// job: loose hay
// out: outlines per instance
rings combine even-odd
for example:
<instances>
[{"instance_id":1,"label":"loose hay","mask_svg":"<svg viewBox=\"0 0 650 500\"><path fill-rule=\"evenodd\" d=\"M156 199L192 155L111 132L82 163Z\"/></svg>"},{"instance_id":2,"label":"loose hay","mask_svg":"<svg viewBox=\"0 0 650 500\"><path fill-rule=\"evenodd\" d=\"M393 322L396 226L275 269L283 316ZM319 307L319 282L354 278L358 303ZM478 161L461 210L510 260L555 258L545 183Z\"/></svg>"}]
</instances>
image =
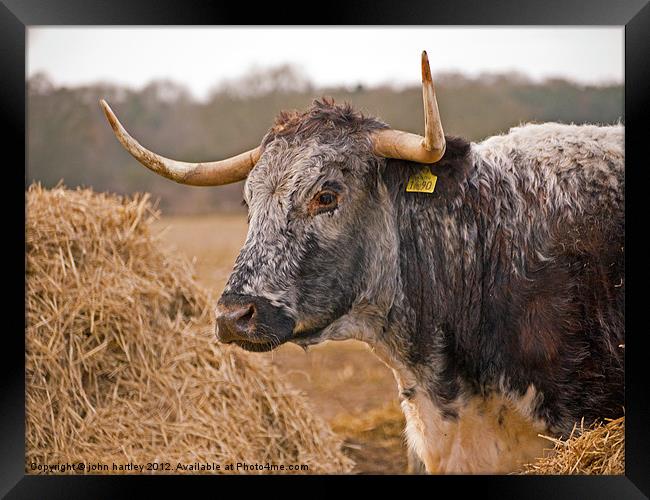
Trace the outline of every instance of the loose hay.
<instances>
[{"instance_id":1,"label":"loose hay","mask_svg":"<svg viewBox=\"0 0 650 500\"><path fill-rule=\"evenodd\" d=\"M32 469L32 465L79 463L126 464L171 463L171 469L157 472L176 473L177 464L214 463L224 466L230 463L308 465L310 473L351 472L354 463L341 452L341 444L324 422L314 415L303 395L282 382L278 374L261 356L217 345L209 322L211 300L208 292L196 283L189 263L161 247L149 227L156 214L146 195L127 198L95 193L90 190L45 189L33 184L27 194L26 471L30 473L60 472Z\"/></svg>"},{"instance_id":2,"label":"loose hay","mask_svg":"<svg viewBox=\"0 0 650 500\"><path fill-rule=\"evenodd\" d=\"M403 414L397 402L392 402L381 407L372 409L359 414L352 414L344 413L340 414L331 422L332 428L336 433L344 438L344 446L356 463L355 471L376 474L404 474L408 472L407 451L404 432L405 423Z\"/></svg>"},{"instance_id":3,"label":"loose hay","mask_svg":"<svg viewBox=\"0 0 650 500\"><path fill-rule=\"evenodd\" d=\"M606 419L606 423L596 423L590 428L585 429L582 423L579 429L575 426L569 438L565 440L546 437L549 441L553 442L555 446L548 455L539 459L535 463L526 465L522 470L521 474L596 474L603 475L624 474L625 470L624 432L625 418L621 417L615 420Z\"/></svg>"}]
</instances>

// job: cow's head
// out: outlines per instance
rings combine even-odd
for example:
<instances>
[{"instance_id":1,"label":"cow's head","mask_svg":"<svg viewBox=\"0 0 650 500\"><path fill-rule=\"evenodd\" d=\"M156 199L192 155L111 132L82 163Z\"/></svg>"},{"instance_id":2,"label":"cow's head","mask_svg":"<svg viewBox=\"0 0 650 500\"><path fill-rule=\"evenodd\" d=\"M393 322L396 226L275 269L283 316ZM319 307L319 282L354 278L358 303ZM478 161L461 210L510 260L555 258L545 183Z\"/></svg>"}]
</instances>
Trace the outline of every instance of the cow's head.
<instances>
[{"instance_id":1,"label":"cow's head","mask_svg":"<svg viewBox=\"0 0 650 500\"><path fill-rule=\"evenodd\" d=\"M427 57L422 53L422 74L425 117L425 137L391 129L376 119L364 117L347 106L336 106L330 101L318 101L305 113L281 113L259 147L230 159L208 163L193 164L167 159L144 148L128 134L103 100L102 107L119 140L130 153L151 170L178 182L193 185L219 185L246 179L243 196L249 211L249 228L247 238L216 308L217 335L220 341L235 344L252 351L267 351L287 341L307 345L328 338L345 338L349 331L359 331L385 312L391 300L383 285L382 276L397 272L391 266L396 260L397 245L392 232L387 230L391 220L389 195L378 174L388 157L433 164L444 155L445 143Z\"/></svg>"}]
</instances>

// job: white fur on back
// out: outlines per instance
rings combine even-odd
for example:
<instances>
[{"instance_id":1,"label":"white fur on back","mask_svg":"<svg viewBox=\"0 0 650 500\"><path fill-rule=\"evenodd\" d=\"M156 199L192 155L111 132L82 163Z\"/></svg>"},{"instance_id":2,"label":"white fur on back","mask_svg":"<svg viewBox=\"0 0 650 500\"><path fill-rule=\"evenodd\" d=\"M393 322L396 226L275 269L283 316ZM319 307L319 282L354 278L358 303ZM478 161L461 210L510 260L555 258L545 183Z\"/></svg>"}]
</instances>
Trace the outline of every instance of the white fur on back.
<instances>
[{"instance_id":1,"label":"white fur on back","mask_svg":"<svg viewBox=\"0 0 650 500\"><path fill-rule=\"evenodd\" d=\"M551 162L561 157L580 159L587 157L622 159L624 155L624 126L620 124L607 126L564 124L551 122L540 124L526 124L511 128L507 134L492 136L475 145L476 149L484 153L491 152L495 155L507 153L517 150L532 158L536 158L541 161L545 159Z\"/></svg>"}]
</instances>

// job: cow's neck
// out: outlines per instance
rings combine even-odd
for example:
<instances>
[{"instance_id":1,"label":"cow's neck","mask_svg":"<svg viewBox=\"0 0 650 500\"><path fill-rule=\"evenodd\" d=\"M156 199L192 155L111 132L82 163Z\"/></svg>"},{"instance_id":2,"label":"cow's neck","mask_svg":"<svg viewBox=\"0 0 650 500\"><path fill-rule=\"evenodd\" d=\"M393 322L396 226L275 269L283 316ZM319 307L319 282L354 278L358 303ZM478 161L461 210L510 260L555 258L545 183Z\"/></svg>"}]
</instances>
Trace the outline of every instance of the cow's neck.
<instances>
[{"instance_id":1,"label":"cow's neck","mask_svg":"<svg viewBox=\"0 0 650 500\"><path fill-rule=\"evenodd\" d=\"M438 185L431 195L406 192L405 187L415 167L402 164L388 165L384 177L391 193L397 249L397 289L387 323L374 350L393 370L398 384L402 408L406 417L406 435L410 447L420 458L429 472L509 472L519 464L538 456L545 443L536 435L545 428L526 415L536 392L532 389L513 403L505 394L477 391L475 384L482 379L477 370L483 350L462 347L468 338L481 335L489 292L486 286L495 272L494 262L500 262L502 247L491 241L490 221L477 189L468 188L461 176L473 174L469 151L459 152L463 145L448 141L448 153L452 160L431 170L438 175ZM512 448L513 438L518 444Z\"/></svg>"},{"instance_id":2,"label":"cow's neck","mask_svg":"<svg viewBox=\"0 0 650 500\"><path fill-rule=\"evenodd\" d=\"M388 165L385 179L392 192L396 233L398 237L399 283L394 303L389 315L388 326L382 340L393 357L403 363L441 408L447 408L453 413L453 403L461 392L463 362L456 356L457 336L477 329L481 317L483 268L481 250L486 244L481 233L481 217L473 213L474 203L459 203L458 197L467 195L458 189L459 177L471 171L467 143L448 143L448 164L438 166L438 185L432 194L406 192L405 187L414 169ZM453 149L462 149L462 153Z\"/></svg>"}]
</instances>

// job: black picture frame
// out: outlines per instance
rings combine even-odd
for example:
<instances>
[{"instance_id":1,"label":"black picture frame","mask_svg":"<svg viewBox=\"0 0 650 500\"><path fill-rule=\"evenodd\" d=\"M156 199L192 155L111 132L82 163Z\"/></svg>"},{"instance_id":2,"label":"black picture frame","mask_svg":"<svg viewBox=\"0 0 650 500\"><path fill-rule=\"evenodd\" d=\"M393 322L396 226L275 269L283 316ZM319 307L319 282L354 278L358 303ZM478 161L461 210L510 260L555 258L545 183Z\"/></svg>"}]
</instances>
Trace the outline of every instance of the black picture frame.
<instances>
[{"instance_id":1,"label":"black picture frame","mask_svg":"<svg viewBox=\"0 0 650 500\"><path fill-rule=\"evenodd\" d=\"M0 433L0 494L12 498L114 498L122 494L152 493L152 489L167 489L172 481L208 487L225 484L205 481L234 481L230 486L240 487L250 480L273 481L295 480L323 484L335 479L341 483L365 480L358 476L264 477L260 478L229 476L212 477L144 476L34 476L25 474L25 402L24 337L17 333L25 327L24 303L16 289L25 290L25 213L17 208L25 201L26 175L17 165L26 165L26 27L41 25L162 25L287 24L286 12L292 8L271 3L250 6L201 1L194 2L114 0L0 0L0 56L2 72L0 88L0 110L3 126L4 174L5 253L5 331L0 368ZM633 181L627 183L626 212L634 214L635 190L644 188L644 183L638 180L645 166L642 117L650 107L650 9L647 0L545 0L502 0L498 2L471 0L424 1L414 2L360 2L337 5L331 2L303 20L309 24L317 19L319 25L405 24L412 25L606 25L625 26L625 78L626 176ZM650 435L647 428L650 418L649 396L645 389L648 378L643 341L645 330L631 327L626 343L626 476L399 476L402 481L433 481L431 494L436 494L441 486L453 487L455 496L467 488L479 488L480 494L504 498L647 498L650 493ZM626 299L632 297L635 283L644 279L630 271L641 261L633 255L644 250L631 242L636 218L628 218L626 237ZM626 329L639 314L629 305L626 312ZM396 477L372 477L378 486ZM16 154L9 161L8 150ZM307 13L304 5L297 10Z\"/></svg>"}]
</instances>

